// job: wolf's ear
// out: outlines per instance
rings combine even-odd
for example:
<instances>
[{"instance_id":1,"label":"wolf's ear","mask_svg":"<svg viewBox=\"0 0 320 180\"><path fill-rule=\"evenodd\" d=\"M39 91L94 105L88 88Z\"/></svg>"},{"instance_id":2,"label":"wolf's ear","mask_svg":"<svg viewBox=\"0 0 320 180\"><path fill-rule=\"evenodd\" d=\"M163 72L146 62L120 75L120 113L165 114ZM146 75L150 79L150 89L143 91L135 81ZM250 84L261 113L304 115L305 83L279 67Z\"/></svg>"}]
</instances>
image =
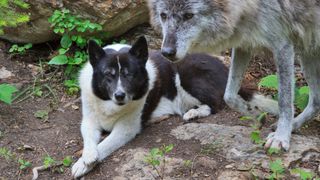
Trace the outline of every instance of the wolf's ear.
<instances>
[{"instance_id":1,"label":"wolf's ear","mask_svg":"<svg viewBox=\"0 0 320 180\"><path fill-rule=\"evenodd\" d=\"M144 36L140 36L138 40L134 43L132 47L129 51L130 54L136 57L140 60L142 60L143 63L147 63L146 62L148 58L148 47L146 38Z\"/></svg>"},{"instance_id":2,"label":"wolf's ear","mask_svg":"<svg viewBox=\"0 0 320 180\"><path fill-rule=\"evenodd\" d=\"M95 66L105 54L104 50L96 43L97 42L93 40L89 40L88 44L88 48L89 60L92 66Z\"/></svg>"}]
</instances>

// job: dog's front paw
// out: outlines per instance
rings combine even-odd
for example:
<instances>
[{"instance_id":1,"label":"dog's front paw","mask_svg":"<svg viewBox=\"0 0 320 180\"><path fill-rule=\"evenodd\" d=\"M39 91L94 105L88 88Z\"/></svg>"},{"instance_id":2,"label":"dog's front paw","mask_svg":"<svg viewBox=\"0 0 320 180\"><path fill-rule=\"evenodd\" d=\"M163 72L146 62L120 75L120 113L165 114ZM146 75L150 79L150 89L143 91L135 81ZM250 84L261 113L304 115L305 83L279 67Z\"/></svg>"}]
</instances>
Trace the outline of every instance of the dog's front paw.
<instances>
[{"instance_id":1,"label":"dog's front paw","mask_svg":"<svg viewBox=\"0 0 320 180\"><path fill-rule=\"evenodd\" d=\"M73 165L72 170L72 177L73 175L74 179L76 179L81 177L87 173L91 170L92 170L95 165L95 164L88 165L86 164L85 163L82 157Z\"/></svg>"},{"instance_id":2,"label":"dog's front paw","mask_svg":"<svg viewBox=\"0 0 320 180\"><path fill-rule=\"evenodd\" d=\"M267 149L271 148L275 149L288 151L290 146L290 136L288 137L282 134L283 135L277 135L277 133L275 132L268 134L266 145L265 143L265 148Z\"/></svg>"},{"instance_id":3,"label":"dog's front paw","mask_svg":"<svg viewBox=\"0 0 320 180\"><path fill-rule=\"evenodd\" d=\"M191 109L183 115L183 120L188 121L189 121L198 117L199 115L198 111L195 109Z\"/></svg>"},{"instance_id":4,"label":"dog's front paw","mask_svg":"<svg viewBox=\"0 0 320 180\"><path fill-rule=\"evenodd\" d=\"M96 162L96 160L97 162L99 157L98 150L96 148L92 148L90 149L84 149L83 152L82 156L83 160L86 165L90 165Z\"/></svg>"}]
</instances>

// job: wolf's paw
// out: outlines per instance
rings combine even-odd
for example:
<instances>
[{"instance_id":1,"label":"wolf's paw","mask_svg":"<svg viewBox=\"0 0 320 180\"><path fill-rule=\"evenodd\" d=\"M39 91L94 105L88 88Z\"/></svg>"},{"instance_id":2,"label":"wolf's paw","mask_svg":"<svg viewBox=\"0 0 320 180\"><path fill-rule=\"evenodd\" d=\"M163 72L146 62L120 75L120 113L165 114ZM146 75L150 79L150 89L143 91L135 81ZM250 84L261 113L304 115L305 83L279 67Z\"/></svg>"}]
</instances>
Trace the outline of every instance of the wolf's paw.
<instances>
[{"instance_id":1,"label":"wolf's paw","mask_svg":"<svg viewBox=\"0 0 320 180\"><path fill-rule=\"evenodd\" d=\"M72 170L72 175L74 179L80 178L81 177L87 173L91 170L92 170L95 165L96 164L86 165L82 157L73 165Z\"/></svg>"},{"instance_id":2,"label":"wolf's paw","mask_svg":"<svg viewBox=\"0 0 320 180\"><path fill-rule=\"evenodd\" d=\"M268 134L266 145L265 143L265 148L267 149L271 148L280 150L283 149L286 151L288 151L290 146L290 137L286 137L285 135L277 135L277 133L275 132Z\"/></svg>"},{"instance_id":3,"label":"wolf's paw","mask_svg":"<svg viewBox=\"0 0 320 180\"><path fill-rule=\"evenodd\" d=\"M82 156L83 160L86 165L89 165L97 161L99 157L99 156L98 152L96 148L92 148L90 149L84 149Z\"/></svg>"}]
</instances>

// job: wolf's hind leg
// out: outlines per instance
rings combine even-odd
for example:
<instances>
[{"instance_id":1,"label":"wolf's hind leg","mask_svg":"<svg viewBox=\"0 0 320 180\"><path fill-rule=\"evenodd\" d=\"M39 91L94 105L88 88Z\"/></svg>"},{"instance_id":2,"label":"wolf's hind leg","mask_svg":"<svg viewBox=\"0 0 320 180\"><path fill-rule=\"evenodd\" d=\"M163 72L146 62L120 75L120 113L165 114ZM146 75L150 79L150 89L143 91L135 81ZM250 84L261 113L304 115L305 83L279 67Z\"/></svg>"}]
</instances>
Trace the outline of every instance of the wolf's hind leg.
<instances>
[{"instance_id":1,"label":"wolf's hind leg","mask_svg":"<svg viewBox=\"0 0 320 180\"><path fill-rule=\"evenodd\" d=\"M210 115L211 113L211 108L207 105L200 105L198 108L194 109L194 108L187 111L183 116L183 120L187 121L197 118L206 117Z\"/></svg>"},{"instance_id":2,"label":"wolf's hind leg","mask_svg":"<svg viewBox=\"0 0 320 180\"><path fill-rule=\"evenodd\" d=\"M293 122L293 129L295 130L299 128L303 125L303 123L309 120L310 120L319 113L320 109L320 55L316 56L305 55L301 61L302 68L304 76L307 82L310 89L309 96L309 101L307 106L302 113L295 118Z\"/></svg>"},{"instance_id":3,"label":"wolf's hind leg","mask_svg":"<svg viewBox=\"0 0 320 180\"><path fill-rule=\"evenodd\" d=\"M224 95L224 99L228 106L236 110L245 114L256 114L250 110L252 110L252 109L249 104L248 102L247 102L238 95L245 72L250 61L251 55L249 52L241 50L242 49L233 49L232 52L232 59L231 66L229 72L228 80L225 93Z\"/></svg>"}]
</instances>

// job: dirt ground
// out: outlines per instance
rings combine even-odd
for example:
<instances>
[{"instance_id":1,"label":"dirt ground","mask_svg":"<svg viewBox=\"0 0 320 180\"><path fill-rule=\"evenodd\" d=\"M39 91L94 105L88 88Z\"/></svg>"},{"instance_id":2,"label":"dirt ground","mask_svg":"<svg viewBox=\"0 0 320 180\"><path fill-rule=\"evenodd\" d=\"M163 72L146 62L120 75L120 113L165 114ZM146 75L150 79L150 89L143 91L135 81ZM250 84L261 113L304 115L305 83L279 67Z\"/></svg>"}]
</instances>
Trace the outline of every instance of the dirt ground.
<instances>
[{"instance_id":1,"label":"dirt ground","mask_svg":"<svg viewBox=\"0 0 320 180\"><path fill-rule=\"evenodd\" d=\"M23 170L19 170L19 166L15 159L21 158L32 162L32 167L41 166L46 155L49 155L60 162L65 156L72 156L74 162L78 159L81 153L82 145L82 140L80 132L81 112L81 105L78 100L78 96L68 96L65 91L61 82L63 77L62 68L50 68L45 65L39 71L39 59L46 62L52 52L51 48L56 48L51 44L47 44L37 45L25 55L11 55L7 53L11 44L4 42L0 42L0 68L4 67L16 76L5 80L0 79L0 83L13 83L22 90L32 85L36 78L43 87L43 96L39 97L30 97L22 101L23 97L14 102L11 106L0 103L0 147L5 147L13 152L16 157L7 160L0 157L0 179L32 179L32 169ZM174 144L174 150L168 155L171 157L177 157L186 160L191 160L198 156L203 148L197 140L193 140L183 141L175 139L170 133L171 130L184 123L180 117L173 117L158 124L154 124L146 128L131 142L111 155L84 178L89 179L111 179L119 175L115 170L121 163L123 153L130 149L140 147L148 149L161 146L163 144ZM196 178L191 175L191 171L189 167L176 169L171 176L177 179L216 179L219 173L224 170L226 165L231 164L222 156L211 153L204 155L220 163L209 167L197 162L192 169L193 174L199 174ZM246 122L239 120L240 114L227 108L214 115L196 121L200 123L212 123L217 124L249 126ZM274 71L274 67L271 61L266 61L260 58L255 58L255 63L250 68L246 78L252 81L257 82L259 78ZM65 168L63 172L58 172L53 169L40 172L39 179L71 179L71 175L70 168ZM306 125L298 134L311 135L320 138L320 122L314 121ZM45 110L49 112L47 121L35 117L34 113L40 110ZM276 120L272 117L268 117L266 126L270 125ZM143 34L144 30L138 29L136 34ZM129 38L131 37L125 36L121 38Z\"/></svg>"}]
</instances>

